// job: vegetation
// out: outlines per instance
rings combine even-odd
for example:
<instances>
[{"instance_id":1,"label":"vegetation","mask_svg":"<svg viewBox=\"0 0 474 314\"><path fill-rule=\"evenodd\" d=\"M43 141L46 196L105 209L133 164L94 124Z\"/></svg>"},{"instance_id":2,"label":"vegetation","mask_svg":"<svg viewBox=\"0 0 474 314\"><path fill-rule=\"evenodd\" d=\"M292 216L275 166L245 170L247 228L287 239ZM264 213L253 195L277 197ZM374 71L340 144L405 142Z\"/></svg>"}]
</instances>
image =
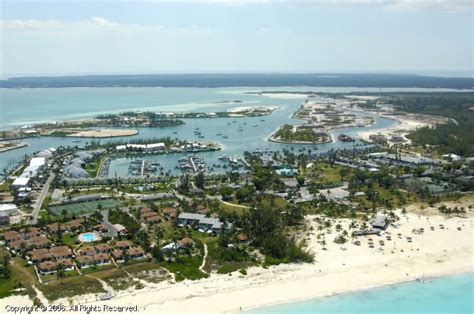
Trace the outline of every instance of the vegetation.
<instances>
[{"instance_id":1,"label":"vegetation","mask_svg":"<svg viewBox=\"0 0 474 314\"><path fill-rule=\"evenodd\" d=\"M421 128L412 133L408 136L413 142L418 144L435 146L438 151L444 154L451 153L467 157L474 156L474 121L474 106L473 93L433 93L429 94L413 94L399 95L387 97L386 101L392 103L398 110L411 113L416 113L433 115L447 117L451 119L448 123L435 126L431 128L427 127Z\"/></svg>"},{"instance_id":2,"label":"vegetation","mask_svg":"<svg viewBox=\"0 0 474 314\"><path fill-rule=\"evenodd\" d=\"M327 133L323 132L315 132L312 128L296 127L286 124L281 127L278 130L274 135L274 138L286 142L300 142L317 143L321 143L330 141L330 137Z\"/></svg>"}]
</instances>

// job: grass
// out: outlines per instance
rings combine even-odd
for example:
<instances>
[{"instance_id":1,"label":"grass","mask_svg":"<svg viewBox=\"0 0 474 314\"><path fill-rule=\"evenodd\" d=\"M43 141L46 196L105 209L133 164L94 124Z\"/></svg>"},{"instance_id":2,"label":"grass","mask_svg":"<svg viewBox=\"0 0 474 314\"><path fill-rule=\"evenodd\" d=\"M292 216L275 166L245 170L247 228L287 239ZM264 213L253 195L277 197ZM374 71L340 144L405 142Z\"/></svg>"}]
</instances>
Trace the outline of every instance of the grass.
<instances>
[{"instance_id":1,"label":"grass","mask_svg":"<svg viewBox=\"0 0 474 314\"><path fill-rule=\"evenodd\" d=\"M128 265L121 268L129 273L134 277L153 283L157 283L165 280L170 279L168 272L156 262L144 262L140 264Z\"/></svg>"},{"instance_id":2,"label":"grass","mask_svg":"<svg viewBox=\"0 0 474 314\"><path fill-rule=\"evenodd\" d=\"M12 262L10 265L10 278L0 280L0 298L8 296L14 294L13 290L19 288L23 288L24 290L18 293L15 292L15 294L27 294L31 298L35 297L36 293L33 288L33 285L38 285L38 283L34 269L31 267L26 266L25 261L19 257L14 257L16 258L12 258Z\"/></svg>"},{"instance_id":3,"label":"grass","mask_svg":"<svg viewBox=\"0 0 474 314\"><path fill-rule=\"evenodd\" d=\"M43 293L47 299L52 301L61 298L66 298L89 293L104 293L105 291L99 281L93 278L86 276L76 276L74 277L64 278L61 283L60 280L52 281L45 285L39 286L39 288Z\"/></svg>"},{"instance_id":4,"label":"grass","mask_svg":"<svg viewBox=\"0 0 474 314\"><path fill-rule=\"evenodd\" d=\"M104 199L100 200L85 202L74 203L54 206L50 206L49 209L52 213L58 215L62 215L63 211L66 211L70 215L75 215L91 213L96 211L100 205L103 209L107 209L114 208L117 206L123 206L120 202L114 199Z\"/></svg>"},{"instance_id":5,"label":"grass","mask_svg":"<svg viewBox=\"0 0 474 314\"><path fill-rule=\"evenodd\" d=\"M125 271L119 268L112 268L114 269L109 269L95 272L87 276L91 277L96 278L103 280L108 284L115 290L123 290L127 289L135 284L128 275Z\"/></svg>"},{"instance_id":6,"label":"grass","mask_svg":"<svg viewBox=\"0 0 474 314\"><path fill-rule=\"evenodd\" d=\"M161 267L165 268L170 272L174 273L176 281L182 281L186 279L194 280L205 278L209 277L207 274L199 270L199 268L202 262L202 257L198 256L182 256L175 262L162 262L158 263Z\"/></svg>"},{"instance_id":7,"label":"grass","mask_svg":"<svg viewBox=\"0 0 474 314\"><path fill-rule=\"evenodd\" d=\"M42 275L41 277L43 284L47 283L51 281L59 280L55 272L52 274ZM65 277L63 279L67 277L72 277L77 276L79 275L76 269L74 269L64 273Z\"/></svg>"},{"instance_id":8,"label":"grass","mask_svg":"<svg viewBox=\"0 0 474 314\"><path fill-rule=\"evenodd\" d=\"M65 245L71 246L75 246L77 243L77 236L74 234L63 234L62 236L62 240Z\"/></svg>"},{"instance_id":9,"label":"grass","mask_svg":"<svg viewBox=\"0 0 474 314\"><path fill-rule=\"evenodd\" d=\"M85 168L86 172L91 176L89 177L95 178L97 175L101 161L101 159L99 158L95 158L90 162L86 163Z\"/></svg>"},{"instance_id":10,"label":"grass","mask_svg":"<svg viewBox=\"0 0 474 314\"><path fill-rule=\"evenodd\" d=\"M238 261L226 261L221 259L219 252L219 244L216 237L216 240L207 244L208 248L208 254L205 265L204 270L208 272L215 271L220 274L224 274L233 272L244 269L257 264L255 262L250 260Z\"/></svg>"},{"instance_id":11,"label":"grass","mask_svg":"<svg viewBox=\"0 0 474 314\"><path fill-rule=\"evenodd\" d=\"M110 264L98 266L96 265L86 268L81 268L81 272L84 274L88 274L93 273L99 271L107 270L110 269L115 268L114 264L110 263Z\"/></svg>"},{"instance_id":12,"label":"grass","mask_svg":"<svg viewBox=\"0 0 474 314\"><path fill-rule=\"evenodd\" d=\"M234 213L238 215L241 215L248 211L248 209L243 207L235 206L223 203L219 203L219 205L220 209L227 213Z\"/></svg>"}]
</instances>

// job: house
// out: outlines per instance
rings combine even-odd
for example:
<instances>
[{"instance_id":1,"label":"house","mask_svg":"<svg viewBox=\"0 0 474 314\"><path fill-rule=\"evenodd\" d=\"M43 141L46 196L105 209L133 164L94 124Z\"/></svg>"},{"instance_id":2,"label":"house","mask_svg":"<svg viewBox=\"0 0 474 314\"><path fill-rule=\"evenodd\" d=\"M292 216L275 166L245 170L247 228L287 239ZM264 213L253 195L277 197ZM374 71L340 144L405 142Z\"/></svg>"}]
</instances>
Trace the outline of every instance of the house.
<instances>
[{"instance_id":1,"label":"house","mask_svg":"<svg viewBox=\"0 0 474 314\"><path fill-rule=\"evenodd\" d=\"M157 215L153 215L155 216L146 217L145 220L146 223L151 224L159 223L161 222L161 218Z\"/></svg>"},{"instance_id":2,"label":"house","mask_svg":"<svg viewBox=\"0 0 474 314\"><path fill-rule=\"evenodd\" d=\"M119 249L124 250L129 249L131 247L131 243L128 241L118 241L115 243L115 247Z\"/></svg>"},{"instance_id":3,"label":"house","mask_svg":"<svg viewBox=\"0 0 474 314\"><path fill-rule=\"evenodd\" d=\"M176 219L177 215L177 209L172 207L167 207L162 209L163 216L168 219Z\"/></svg>"},{"instance_id":4,"label":"house","mask_svg":"<svg viewBox=\"0 0 474 314\"><path fill-rule=\"evenodd\" d=\"M128 231L123 225L119 224L114 224L114 226L117 231L117 233L121 234L122 235L127 235L128 233Z\"/></svg>"},{"instance_id":5,"label":"house","mask_svg":"<svg viewBox=\"0 0 474 314\"><path fill-rule=\"evenodd\" d=\"M377 214L371 222L372 227L376 229L384 230L388 227L389 223L389 220L387 216Z\"/></svg>"},{"instance_id":6,"label":"house","mask_svg":"<svg viewBox=\"0 0 474 314\"><path fill-rule=\"evenodd\" d=\"M40 263L37 266L38 272L42 275L50 274L56 272L57 263L50 261L45 261Z\"/></svg>"},{"instance_id":7,"label":"house","mask_svg":"<svg viewBox=\"0 0 474 314\"><path fill-rule=\"evenodd\" d=\"M52 259L52 255L50 253L47 249L37 249L30 252L29 253L29 259L31 263L36 264L47 260L51 260Z\"/></svg>"},{"instance_id":8,"label":"house","mask_svg":"<svg viewBox=\"0 0 474 314\"><path fill-rule=\"evenodd\" d=\"M214 232L219 232L223 224L223 223L218 220L220 219L212 218L204 218L199 221L199 230L208 231L210 230Z\"/></svg>"},{"instance_id":9,"label":"house","mask_svg":"<svg viewBox=\"0 0 474 314\"><path fill-rule=\"evenodd\" d=\"M23 238L26 240L40 236L41 236L41 234L40 229L39 229L35 227L30 227L19 230L21 233Z\"/></svg>"},{"instance_id":10,"label":"house","mask_svg":"<svg viewBox=\"0 0 474 314\"><path fill-rule=\"evenodd\" d=\"M97 253L95 248L92 246L86 246L80 249L79 250L79 251L81 254L82 255L92 256L96 254Z\"/></svg>"},{"instance_id":11,"label":"house","mask_svg":"<svg viewBox=\"0 0 474 314\"><path fill-rule=\"evenodd\" d=\"M43 236L39 236L32 238L26 242L28 243L30 247L39 248L47 248L51 246L51 242L50 241L47 237Z\"/></svg>"},{"instance_id":12,"label":"house","mask_svg":"<svg viewBox=\"0 0 474 314\"><path fill-rule=\"evenodd\" d=\"M94 265L95 263L93 256L87 255L81 255L83 256L79 256L75 259L78 264L80 268L87 268Z\"/></svg>"},{"instance_id":13,"label":"house","mask_svg":"<svg viewBox=\"0 0 474 314\"><path fill-rule=\"evenodd\" d=\"M99 244L95 246L96 251L99 253L109 253L111 251L111 247L107 244Z\"/></svg>"},{"instance_id":14,"label":"house","mask_svg":"<svg viewBox=\"0 0 474 314\"><path fill-rule=\"evenodd\" d=\"M26 241L22 239L18 239L18 240L13 241L8 244L8 247L16 252L27 250L30 245Z\"/></svg>"},{"instance_id":15,"label":"house","mask_svg":"<svg viewBox=\"0 0 474 314\"><path fill-rule=\"evenodd\" d=\"M147 213L152 212L152 209L148 207L143 207L145 208L141 208L140 211L140 216L142 216Z\"/></svg>"},{"instance_id":16,"label":"house","mask_svg":"<svg viewBox=\"0 0 474 314\"><path fill-rule=\"evenodd\" d=\"M108 232L108 230L106 226L100 223L96 225L93 228L94 231L98 231L100 233L104 233Z\"/></svg>"},{"instance_id":17,"label":"house","mask_svg":"<svg viewBox=\"0 0 474 314\"><path fill-rule=\"evenodd\" d=\"M21 235L16 231L10 230L3 233L2 232L2 237L7 245L11 242L20 240L22 239Z\"/></svg>"},{"instance_id":18,"label":"house","mask_svg":"<svg viewBox=\"0 0 474 314\"><path fill-rule=\"evenodd\" d=\"M63 258L65 259L60 259L56 261L57 266L61 265L62 266L64 271L70 271L74 269L74 264L71 259L67 258Z\"/></svg>"},{"instance_id":19,"label":"house","mask_svg":"<svg viewBox=\"0 0 474 314\"><path fill-rule=\"evenodd\" d=\"M240 242L244 242L248 241L248 237L244 232L243 234L242 232L237 235L237 240Z\"/></svg>"},{"instance_id":20,"label":"house","mask_svg":"<svg viewBox=\"0 0 474 314\"><path fill-rule=\"evenodd\" d=\"M184 247L192 247L194 245L194 241L190 238L184 238L179 241L179 243Z\"/></svg>"},{"instance_id":21,"label":"house","mask_svg":"<svg viewBox=\"0 0 474 314\"><path fill-rule=\"evenodd\" d=\"M181 213L178 217L179 223L182 225L198 226L199 230L206 231L219 232L222 227L223 223L219 219L215 218L207 218L204 214L185 213Z\"/></svg>"},{"instance_id":22,"label":"house","mask_svg":"<svg viewBox=\"0 0 474 314\"><path fill-rule=\"evenodd\" d=\"M20 224L21 222L21 216L16 205L12 204L0 204L0 225L9 225Z\"/></svg>"},{"instance_id":23,"label":"house","mask_svg":"<svg viewBox=\"0 0 474 314\"><path fill-rule=\"evenodd\" d=\"M114 259L117 263L122 262L124 262L124 251L119 249L117 249L112 252L112 255Z\"/></svg>"},{"instance_id":24,"label":"house","mask_svg":"<svg viewBox=\"0 0 474 314\"><path fill-rule=\"evenodd\" d=\"M135 259L140 259L145 257L145 254L142 248L140 247L132 247L127 250L126 253L130 258Z\"/></svg>"},{"instance_id":25,"label":"house","mask_svg":"<svg viewBox=\"0 0 474 314\"><path fill-rule=\"evenodd\" d=\"M93 258L96 265L105 265L110 264L110 258L108 254L102 253L98 253L94 255Z\"/></svg>"},{"instance_id":26,"label":"house","mask_svg":"<svg viewBox=\"0 0 474 314\"><path fill-rule=\"evenodd\" d=\"M49 251L53 257L57 260L71 258L73 254L72 253L72 252L68 246L59 246L55 247L52 247Z\"/></svg>"}]
</instances>

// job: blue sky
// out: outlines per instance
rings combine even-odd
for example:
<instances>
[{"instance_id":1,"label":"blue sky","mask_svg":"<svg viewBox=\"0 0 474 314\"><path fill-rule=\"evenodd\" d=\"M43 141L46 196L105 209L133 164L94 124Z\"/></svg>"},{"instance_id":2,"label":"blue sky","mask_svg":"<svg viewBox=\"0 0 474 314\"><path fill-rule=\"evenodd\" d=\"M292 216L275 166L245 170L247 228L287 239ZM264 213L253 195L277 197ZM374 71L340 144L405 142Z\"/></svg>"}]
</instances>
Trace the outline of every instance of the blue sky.
<instances>
[{"instance_id":1,"label":"blue sky","mask_svg":"<svg viewBox=\"0 0 474 314\"><path fill-rule=\"evenodd\" d=\"M473 1L467 0L243 0L109 1L3 0L1 10L1 76L28 74L137 73L256 72L394 72L398 73L443 72L472 72L473 51Z\"/></svg>"}]
</instances>

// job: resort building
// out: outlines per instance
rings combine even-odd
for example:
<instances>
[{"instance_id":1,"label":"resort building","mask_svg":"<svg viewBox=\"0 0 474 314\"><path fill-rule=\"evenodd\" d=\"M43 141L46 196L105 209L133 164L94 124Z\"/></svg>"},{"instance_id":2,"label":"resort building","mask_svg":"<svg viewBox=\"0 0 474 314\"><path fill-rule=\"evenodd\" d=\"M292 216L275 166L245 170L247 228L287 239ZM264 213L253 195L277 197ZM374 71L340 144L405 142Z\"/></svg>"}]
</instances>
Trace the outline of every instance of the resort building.
<instances>
[{"instance_id":1,"label":"resort building","mask_svg":"<svg viewBox=\"0 0 474 314\"><path fill-rule=\"evenodd\" d=\"M371 222L372 227L377 229L384 230L388 227L389 223L389 220L387 216L383 215L377 214Z\"/></svg>"},{"instance_id":2,"label":"resort building","mask_svg":"<svg viewBox=\"0 0 474 314\"><path fill-rule=\"evenodd\" d=\"M11 225L20 224L21 222L21 216L16 205L12 204L0 204L0 226Z\"/></svg>"},{"instance_id":3,"label":"resort building","mask_svg":"<svg viewBox=\"0 0 474 314\"><path fill-rule=\"evenodd\" d=\"M209 218L202 214L186 213L181 213L178 217L179 224L185 226L187 225L195 227L197 226L199 230L205 232L210 231L215 232L219 232L222 227L223 223L219 219L215 218Z\"/></svg>"}]
</instances>

